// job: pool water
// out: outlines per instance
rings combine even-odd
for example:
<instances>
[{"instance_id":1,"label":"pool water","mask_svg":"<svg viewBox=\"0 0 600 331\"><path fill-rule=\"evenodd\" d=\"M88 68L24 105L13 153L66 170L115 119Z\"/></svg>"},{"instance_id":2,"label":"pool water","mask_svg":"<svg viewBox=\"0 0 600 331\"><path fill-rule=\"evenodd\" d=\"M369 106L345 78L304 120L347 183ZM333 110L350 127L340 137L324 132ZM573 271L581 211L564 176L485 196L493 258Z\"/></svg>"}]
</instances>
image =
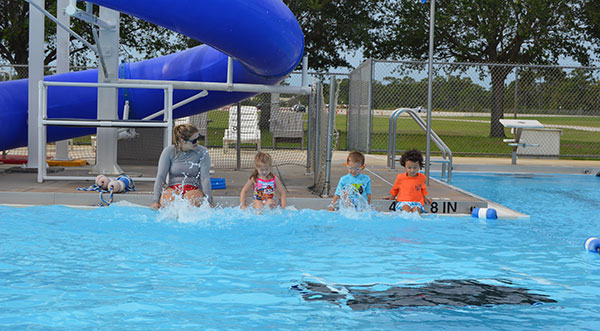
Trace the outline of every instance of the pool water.
<instances>
[{"instance_id":1,"label":"pool water","mask_svg":"<svg viewBox=\"0 0 600 331\"><path fill-rule=\"evenodd\" d=\"M293 210L267 212L257 215L234 208L188 208L178 205L160 212L125 204L90 210L81 210L60 206L17 208L0 206L0 328L47 328L198 329L447 329L580 329L597 330L600 325L600 255L583 251L583 242L587 237L600 234L600 223L596 214L600 211L600 177L572 175L486 175L457 173L452 184L532 216L530 220L483 220L466 217L456 217L392 215L373 212L339 214L325 211ZM524 304L484 302L467 304L415 305L388 305L385 301L355 309L356 288L372 293L391 293L389 289L434 289L426 295L435 295L438 281L523 289L534 297L550 299L557 302L537 300ZM455 297L468 296L472 288L459 288ZM333 297L324 295L323 290L335 290Z\"/></svg>"}]
</instances>

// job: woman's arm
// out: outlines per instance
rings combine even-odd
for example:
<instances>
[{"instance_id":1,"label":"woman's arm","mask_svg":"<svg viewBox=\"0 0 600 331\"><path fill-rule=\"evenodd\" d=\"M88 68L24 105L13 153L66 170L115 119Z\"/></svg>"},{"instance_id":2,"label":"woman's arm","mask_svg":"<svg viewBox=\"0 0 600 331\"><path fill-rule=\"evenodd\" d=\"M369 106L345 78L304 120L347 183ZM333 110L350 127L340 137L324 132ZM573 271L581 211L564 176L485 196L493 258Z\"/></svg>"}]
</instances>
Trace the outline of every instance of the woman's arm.
<instances>
[{"instance_id":1,"label":"woman's arm","mask_svg":"<svg viewBox=\"0 0 600 331\"><path fill-rule=\"evenodd\" d=\"M167 175L169 171L171 164L171 149L167 146L162 152L159 159L157 172L155 181L154 186L153 203L151 207L157 210L160 206L160 199L162 192L163 185L165 184Z\"/></svg>"},{"instance_id":2,"label":"woman's arm","mask_svg":"<svg viewBox=\"0 0 600 331\"><path fill-rule=\"evenodd\" d=\"M214 206L213 201L213 195L211 186L210 175L210 171L211 161L210 156L208 150L205 149L203 155L204 153L202 160L200 160L200 167L201 185L201 189L204 194L207 198L211 206Z\"/></svg>"}]
</instances>

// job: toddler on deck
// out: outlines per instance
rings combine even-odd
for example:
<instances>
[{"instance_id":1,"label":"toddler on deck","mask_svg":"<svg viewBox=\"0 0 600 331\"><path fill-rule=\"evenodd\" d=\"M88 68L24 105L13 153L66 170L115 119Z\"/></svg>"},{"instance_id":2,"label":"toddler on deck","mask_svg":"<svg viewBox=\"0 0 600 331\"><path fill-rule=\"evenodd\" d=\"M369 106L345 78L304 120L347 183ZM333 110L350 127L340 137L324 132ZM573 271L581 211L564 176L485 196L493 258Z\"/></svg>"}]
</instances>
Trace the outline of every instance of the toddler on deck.
<instances>
[{"instance_id":1,"label":"toddler on deck","mask_svg":"<svg viewBox=\"0 0 600 331\"><path fill-rule=\"evenodd\" d=\"M348 171L348 174L340 178L333 200L329 208L330 211L335 211L336 202L341 198L341 202L348 206L354 206L355 208L362 209L371 203L371 180L369 176L361 173L365 166L365 157L361 152L355 151L348 154L346 166ZM366 205L361 205L361 200L366 203Z\"/></svg>"},{"instance_id":2,"label":"toddler on deck","mask_svg":"<svg viewBox=\"0 0 600 331\"><path fill-rule=\"evenodd\" d=\"M280 180L272 172L272 159L270 155L262 152L258 152L255 157L254 166L255 164L255 169L241 191L240 196L241 209L246 209L246 194L252 187L254 192L254 201L252 205L255 209L260 209L264 206L268 206L272 208L276 207L277 205L274 199L275 193L279 194L282 209L286 207L286 193Z\"/></svg>"},{"instance_id":3,"label":"toddler on deck","mask_svg":"<svg viewBox=\"0 0 600 331\"><path fill-rule=\"evenodd\" d=\"M383 199L389 200L396 200L396 211L400 210L408 212L425 212L424 207L425 203L431 204L431 200L428 196L426 185L426 176L419 172L423 165L423 154L419 151L414 149L405 152L402 156L401 161L401 165L405 167L406 172L398 175L390 192L390 196Z\"/></svg>"}]
</instances>

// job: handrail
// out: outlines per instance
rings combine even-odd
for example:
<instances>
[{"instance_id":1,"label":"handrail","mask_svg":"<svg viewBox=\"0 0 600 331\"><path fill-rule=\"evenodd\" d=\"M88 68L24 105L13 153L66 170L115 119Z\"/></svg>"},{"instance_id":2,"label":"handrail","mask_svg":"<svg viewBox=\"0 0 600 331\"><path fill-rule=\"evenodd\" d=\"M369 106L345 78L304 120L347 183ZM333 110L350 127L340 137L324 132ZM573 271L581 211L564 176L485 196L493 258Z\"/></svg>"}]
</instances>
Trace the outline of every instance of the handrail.
<instances>
[{"instance_id":1,"label":"handrail","mask_svg":"<svg viewBox=\"0 0 600 331\"><path fill-rule=\"evenodd\" d=\"M419 107L417 108L398 108L393 111L389 118L388 141L387 166L392 169L395 169L396 149L397 118L403 113L407 113L421 128L425 132L427 132L427 125L417 113L421 111L424 108ZM434 142L442 153L442 179L446 177L447 173L447 180L451 180L452 167L452 152L439 136L431 129L431 137Z\"/></svg>"},{"instance_id":2,"label":"handrail","mask_svg":"<svg viewBox=\"0 0 600 331\"><path fill-rule=\"evenodd\" d=\"M173 115L173 86L169 84L160 85L156 84L97 83L69 82L45 81L41 80L38 84L39 93L38 102L39 109L38 120L38 143L39 147L38 154L37 182L42 183L45 179L62 180L95 180L95 177L79 176L48 176L46 160L47 126L99 127L125 127L129 128L140 127L153 127L164 128L165 132L164 137L164 147L171 145L172 141ZM48 118L47 115L48 86L73 86L97 88L129 88L162 89L164 93L164 98L163 121L152 121L148 119L136 120L120 119L108 120L100 119ZM155 181L156 178L139 178L136 180L147 181Z\"/></svg>"}]
</instances>

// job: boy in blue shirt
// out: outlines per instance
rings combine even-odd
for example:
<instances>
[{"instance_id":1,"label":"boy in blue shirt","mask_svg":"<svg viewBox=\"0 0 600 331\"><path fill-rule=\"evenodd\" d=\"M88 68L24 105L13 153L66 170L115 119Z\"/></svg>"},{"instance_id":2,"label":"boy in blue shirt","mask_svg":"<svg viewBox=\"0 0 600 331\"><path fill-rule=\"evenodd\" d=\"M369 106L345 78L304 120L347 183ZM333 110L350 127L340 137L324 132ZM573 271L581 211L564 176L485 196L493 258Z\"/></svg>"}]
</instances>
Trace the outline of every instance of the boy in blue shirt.
<instances>
[{"instance_id":1,"label":"boy in blue shirt","mask_svg":"<svg viewBox=\"0 0 600 331\"><path fill-rule=\"evenodd\" d=\"M337 186L333 200L329 207L330 211L336 211L336 203L341 197L341 202L346 206L353 206L360 209L364 208L364 202L361 205L360 200L365 201L370 205L371 199L371 180L369 176L361 173L365 166L365 157L361 152L356 151L349 153L345 164L348 170L348 174L340 178L339 182Z\"/></svg>"}]
</instances>

